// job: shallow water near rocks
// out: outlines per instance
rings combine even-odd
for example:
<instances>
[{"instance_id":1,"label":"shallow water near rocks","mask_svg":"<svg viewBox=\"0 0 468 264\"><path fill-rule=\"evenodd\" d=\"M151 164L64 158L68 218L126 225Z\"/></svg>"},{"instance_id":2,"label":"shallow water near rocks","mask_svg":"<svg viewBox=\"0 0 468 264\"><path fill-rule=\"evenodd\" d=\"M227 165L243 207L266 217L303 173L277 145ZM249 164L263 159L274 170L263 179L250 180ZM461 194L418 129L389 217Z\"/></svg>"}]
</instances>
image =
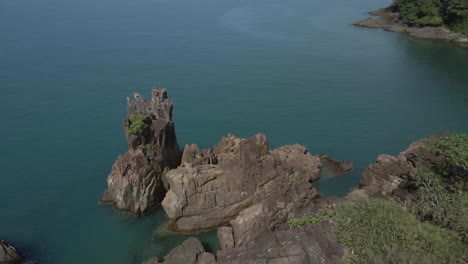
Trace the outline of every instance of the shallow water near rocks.
<instances>
[{"instance_id":1,"label":"shallow water near rocks","mask_svg":"<svg viewBox=\"0 0 468 264\"><path fill-rule=\"evenodd\" d=\"M165 235L161 228L167 220L162 210L140 218L117 212L111 208L98 206L98 201L106 186L105 181L115 157L127 150L121 123L126 111L126 97L136 90L148 97L153 84L165 86L175 105L174 116L179 144L198 143L202 148L214 145L228 132L245 138L259 132L267 133L271 147L297 143L304 144L312 154L323 153L353 162L356 170L346 175L327 179L317 185L327 195L341 195L357 184L362 171L382 153L396 154L414 140L440 130L468 132L468 51L444 43L415 40L399 34L354 27L350 24L366 17L366 12L388 5L390 1L260 0L256 1L118 0L2 0L0 4L0 112L3 118L0 127L1 158L0 163L0 238L11 240L29 256L47 264L76 263L138 263L152 256L162 256L188 236ZM214 251L218 246L213 231L200 234L200 239Z\"/></svg>"}]
</instances>

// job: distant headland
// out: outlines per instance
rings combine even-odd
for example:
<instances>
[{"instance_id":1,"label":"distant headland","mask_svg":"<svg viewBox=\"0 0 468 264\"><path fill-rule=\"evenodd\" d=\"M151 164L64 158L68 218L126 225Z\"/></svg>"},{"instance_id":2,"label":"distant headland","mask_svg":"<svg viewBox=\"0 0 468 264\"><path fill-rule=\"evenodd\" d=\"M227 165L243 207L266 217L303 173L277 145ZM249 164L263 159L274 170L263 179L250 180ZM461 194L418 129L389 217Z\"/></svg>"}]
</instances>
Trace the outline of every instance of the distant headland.
<instances>
[{"instance_id":1,"label":"distant headland","mask_svg":"<svg viewBox=\"0 0 468 264\"><path fill-rule=\"evenodd\" d=\"M453 42L459 44L463 47L468 48L468 0L437 1L415 0L398 0L388 7L369 12L373 17L354 23L355 26L374 28L381 28L388 31L397 32L405 32L414 37L418 38L439 40Z\"/></svg>"}]
</instances>

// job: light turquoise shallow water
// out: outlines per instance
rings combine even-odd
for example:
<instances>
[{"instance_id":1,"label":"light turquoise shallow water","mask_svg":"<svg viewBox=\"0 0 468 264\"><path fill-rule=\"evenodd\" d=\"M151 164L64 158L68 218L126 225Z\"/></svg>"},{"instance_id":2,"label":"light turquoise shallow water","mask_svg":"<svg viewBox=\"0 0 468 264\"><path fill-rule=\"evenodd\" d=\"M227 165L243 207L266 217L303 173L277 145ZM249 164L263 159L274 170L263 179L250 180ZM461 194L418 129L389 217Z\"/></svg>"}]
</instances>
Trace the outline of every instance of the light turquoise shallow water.
<instances>
[{"instance_id":1,"label":"light turquoise shallow water","mask_svg":"<svg viewBox=\"0 0 468 264\"><path fill-rule=\"evenodd\" d=\"M98 206L97 202L105 188L105 180L115 158L126 149L121 123L126 111L126 96L137 90L148 96L151 85L158 84L167 87L175 106L175 121L179 144L197 142L201 147L210 147L228 132L244 137L260 132L266 133L273 147L293 143L304 144L313 153L324 153L352 161L356 168L353 173L319 183L321 190L328 195L341 195L357 184L360 172L381 153L396 154L413 140L439 130L468 131L468 51L442 43L413 40L402 35L354 27L349 24L365 17L365 12L388 5L389 1L251 0L134 0L1 0L0 5L0 149L0 201L0 238L12 240L30 256L35 256L42 263L135 263L154 255L161 256L182 240L184 236L161 236L159 231L166 218L161 210L141 219L118 213L111 208ZM204 242L216 249L212 232L201 236Z\"/></svg>"}]
</instances>

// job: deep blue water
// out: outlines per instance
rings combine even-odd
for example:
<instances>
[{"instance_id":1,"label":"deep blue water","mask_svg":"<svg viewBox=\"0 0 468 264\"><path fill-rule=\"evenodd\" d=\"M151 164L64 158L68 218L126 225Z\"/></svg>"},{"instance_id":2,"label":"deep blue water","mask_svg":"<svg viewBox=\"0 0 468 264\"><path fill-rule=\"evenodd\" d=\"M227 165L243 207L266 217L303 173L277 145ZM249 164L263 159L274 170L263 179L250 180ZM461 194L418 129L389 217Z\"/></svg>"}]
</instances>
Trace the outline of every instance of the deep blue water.
<instances>
[{"instance_id":1,"label":"deep blue water","mask_svg":"<svg viewBox=\"0 0 468 264\"><path fill-rule=\"evenodd\" d=\"M162 256L185 237L164 235L165 216L162 211L140 218L119 213L108 207L99 206L98 201L106 186L105 181L115 157L127 150L121 123L126 111L126 97L136 90L148 96L153 85L165 86L175 104L174 115L179 144L195 143L209 148L228 132L245 138L259 132L266 132L272 147L295 143L303 144L313 153L324 153L354 162L356 168L351 174L320 182L320 189L327 195L341 195L357 184L360 173L381 153L396 154L414 140L440 130L468 132L468 51L443 43L415 40L400 34L353 27L351 23L366 17L366 12L387 5L390 1L251 0L133 0L0 0L0 149L0 212L0 238L13 240L28 256L47 264L76 263L138 263L151 256ZM212 233L201 234L202 240L215 250L217 245Z\"/></svg>"}]
</instances>

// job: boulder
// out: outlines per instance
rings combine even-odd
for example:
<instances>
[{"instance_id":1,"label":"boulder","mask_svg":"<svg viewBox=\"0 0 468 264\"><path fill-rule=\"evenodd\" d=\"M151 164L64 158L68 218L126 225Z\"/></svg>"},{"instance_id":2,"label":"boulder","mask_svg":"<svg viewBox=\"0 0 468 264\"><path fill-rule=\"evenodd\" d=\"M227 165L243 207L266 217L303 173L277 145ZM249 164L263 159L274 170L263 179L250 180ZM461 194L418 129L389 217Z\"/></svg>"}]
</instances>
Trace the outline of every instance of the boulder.
<instances>
[{"instance_id":1,"label":"boulder","mask_svg":"<svg viewBox=\"0 0 468 264\"><path fill-rule=\"evenodd\" d=\"M204 252L199 255L197 264L215 264L217 263L214 255L213 254L206 252Z\"/></svg>"},{"instance_id":2,"label":"boulder","mask_svg":"<svg viewBox=\"0 0 468 264\"><path fill-rule=\"evenodd\" d=\"M152 99L148 101L138 94L134 93L134 100L127 99L128 115L124 122L125 131L129 149L125 154L117 158L107 179L108 188L101 201L114 204L117 209L140 214L147 212L159 205L166 192L165 183L165 174L169 169L176 168L180 163L180 150L176 138L174 125L172 121L172 112L173 106L172 102L167 96L166 90L162 88L153 88L152 93ZM139 129L135 130L136 117L141 119Z\"/></svg>"},{"instance_id":3,"label":"boulder","mask_svg":"<svg viewBox=\"0 0 468 264\"><path fill-rule=\"evenodd\" d=\"M214 255L205 251L203 246L199 240L195 237L191 237L187 239L181 244L177 246L168 253L164 258L164 262L159 262L159 260L156 256L150 259L142 264L156 264L160 263L171 264L216 264L216 260Z\"/></svg>"},{"instance_id":4,"label":"boulder","mask_svg":"<svg viewBox=\"0 0 468 264\"><path fill-rule=\"evenodd\" d=\"M0 240L0 263L4 264L8 264L19 263L23 260L22 256L10 242L4 240Z\"/></svg>"},{"instance_id":5,"label":"boulder","mask_svg":"<svg viewBox=\"0 0 468 264\"><path fill-rule=\"evenodd\" d=\"M217 236L219 241L220 247L222 250L232 248L234 247L234 242L233 231L232 227L221 227L217 229Z\"/></svg>"},{"instance_id":6,"label":"boulder","mask_svg":"<svg viewBox=\"0 0 468 264\"><path fill-rule=\"evenodd\" d=\"M174 222L173 228L179 231L190 231L215 227L228 222L237 216L242 210L271 196L277 194L281 197L285 197L286 201L301 200L309 197L316 192L312 183L320 177L320 159L308 153L304 147L299 145L284 146L270 151L265 134L258 134L248 139L241 139L231 135L224 137L218 145L211 150L205 150L201 151L195 146L186 147L183 155L183 163L176 169L169 171L166 175L169 187L169 191L163 201L162 205L167 214Z\"/></svg>"},{"instance_id":7,"label":"boulder","mask_svg":"<svg viewBox=\"0 0 468 264\"><path fill-rule=\"evenodd\" d=\"M199 256L205 251L200 241L196 237L191 237L186 240L180 245L176 247L167 254L164 258L164 264L197 264Z\"/></svg>"}]
</instances>

